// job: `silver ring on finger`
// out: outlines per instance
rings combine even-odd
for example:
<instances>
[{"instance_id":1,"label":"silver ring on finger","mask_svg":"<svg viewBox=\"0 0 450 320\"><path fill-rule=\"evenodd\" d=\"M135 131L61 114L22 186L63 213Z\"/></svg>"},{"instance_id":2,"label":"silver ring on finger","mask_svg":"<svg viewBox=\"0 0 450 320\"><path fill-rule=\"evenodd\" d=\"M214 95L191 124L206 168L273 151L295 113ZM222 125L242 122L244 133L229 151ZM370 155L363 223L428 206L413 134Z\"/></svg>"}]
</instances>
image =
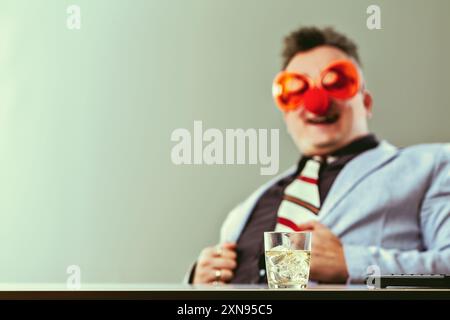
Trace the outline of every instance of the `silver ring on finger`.
<instances>
[{"instance_id":1,"label":"silver ring on finger","mask_svg":"<svg viewBox=\"0 0 450 320\"><path fill-rule=\"evenodd\" d=\"M217 282L221 281L222 275L222 271L220 270L215 270L215 282Z\"/></svg>"}]
</instances>

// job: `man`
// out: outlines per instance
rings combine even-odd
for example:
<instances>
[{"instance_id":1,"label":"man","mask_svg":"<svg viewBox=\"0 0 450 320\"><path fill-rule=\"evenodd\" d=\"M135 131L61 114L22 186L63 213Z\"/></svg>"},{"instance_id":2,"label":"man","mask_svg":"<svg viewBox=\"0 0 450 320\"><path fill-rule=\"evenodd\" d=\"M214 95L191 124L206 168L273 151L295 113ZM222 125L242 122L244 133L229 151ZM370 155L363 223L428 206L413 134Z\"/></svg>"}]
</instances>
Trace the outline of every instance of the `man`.
<instances>
[{"instance_id":1,"label":"man","mask_svg":"<svg viewBox=\"0 0 450 320\"><path fill-rule=\"evenodd\" d=\"M222 227L220 245L207 248L202 251L190 276L190 283L266 283L262 232L276 230L311 230L313 234L310 279L321 282L336 283L365 281L368 266L378 266L382 274L401 273L450 273L450 146L437 144L414 146L400 150L385 141L380 141L369 131L367 122L372 115L372 97L365 87L356 45L346 37L330 28L321 29L313 28L300 28L285 39L283 70L274 82L274 97L283 114L287 128L302 156L297 166L262 186L229 214Z\"/></svg>"}]
</instances>

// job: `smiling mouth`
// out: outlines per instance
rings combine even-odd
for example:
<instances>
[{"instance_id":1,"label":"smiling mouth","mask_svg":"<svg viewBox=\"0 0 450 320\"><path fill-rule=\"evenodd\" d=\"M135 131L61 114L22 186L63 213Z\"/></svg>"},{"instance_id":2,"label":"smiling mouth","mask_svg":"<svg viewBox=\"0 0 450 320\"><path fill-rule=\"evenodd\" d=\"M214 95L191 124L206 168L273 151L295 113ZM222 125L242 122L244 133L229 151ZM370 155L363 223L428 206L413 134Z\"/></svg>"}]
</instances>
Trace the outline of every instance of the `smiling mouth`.
<instances>
[{"instance_id":1,"label":"smiling mouth","mask_svg":"<svg viewBox=\"0 0 450 320\"><path fill-rule=\"evenodd\" d=\"M324 116L316 116L309 118L305 119L306 123L314 125L328 124L332 124L338 121L338 120L340 116L338 113L334 113L336 114L332 114Z\"/></svg>"}]
</instances>

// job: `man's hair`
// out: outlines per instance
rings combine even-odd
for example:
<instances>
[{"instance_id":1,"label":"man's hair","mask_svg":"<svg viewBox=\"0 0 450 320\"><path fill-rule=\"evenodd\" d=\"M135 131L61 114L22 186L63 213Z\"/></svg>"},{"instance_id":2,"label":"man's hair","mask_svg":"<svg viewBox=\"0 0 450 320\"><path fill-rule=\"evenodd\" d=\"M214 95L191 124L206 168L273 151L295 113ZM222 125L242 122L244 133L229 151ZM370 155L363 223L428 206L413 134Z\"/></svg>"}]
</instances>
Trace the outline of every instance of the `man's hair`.
<instances>
[{"instance_id":1,"label":"man's hair","mask_svg":"<svg viewBox=\"0 0 450 320\"><path fill-rule=\"evenodd\" d=\"M283 70L287 66L289 62L297 53L307 51L319 46L331 46L339 49L355 60L360 66L361 64L359 57L357 45L343 34L336 31L331 27L322 28L312 27L302 27L287 36L284 40L284 48L282 53L283 63Z\"/></svg>"}]
</instances>

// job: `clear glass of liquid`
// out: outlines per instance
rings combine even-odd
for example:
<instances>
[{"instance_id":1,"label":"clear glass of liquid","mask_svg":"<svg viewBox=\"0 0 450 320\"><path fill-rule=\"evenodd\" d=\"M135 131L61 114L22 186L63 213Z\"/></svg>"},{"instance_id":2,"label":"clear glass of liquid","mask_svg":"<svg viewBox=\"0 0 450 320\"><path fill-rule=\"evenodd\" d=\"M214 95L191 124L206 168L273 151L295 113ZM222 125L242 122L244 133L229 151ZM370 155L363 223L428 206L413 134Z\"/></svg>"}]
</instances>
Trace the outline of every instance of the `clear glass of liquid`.
<instances>
[{"instance_id":1,"label":"clear glass of liquid","mask_svg":"<svg viewBox=\"0 0 450 320\"><path fill-rule=\"evenodd\" d=\"M291 289L303 289L307 287L309 278L312 232L265 232L264 237L265 255L266 269L269 288L274 289L282 288Z\"/></svg>"}]
</instances>

